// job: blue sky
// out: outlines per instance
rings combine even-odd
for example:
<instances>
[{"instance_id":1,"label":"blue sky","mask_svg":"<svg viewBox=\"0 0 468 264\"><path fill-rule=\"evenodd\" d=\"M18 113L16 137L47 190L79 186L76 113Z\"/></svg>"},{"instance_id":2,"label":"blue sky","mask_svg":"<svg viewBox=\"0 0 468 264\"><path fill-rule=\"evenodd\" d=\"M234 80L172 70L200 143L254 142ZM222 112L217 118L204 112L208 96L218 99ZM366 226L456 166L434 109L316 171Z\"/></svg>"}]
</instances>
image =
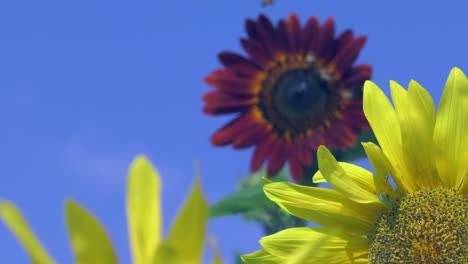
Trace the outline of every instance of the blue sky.
<instances>
[{"instance_id":1,"label":"blue sky","mask_svg":"<svg viewBox=\"0 0 468 264\"><path fill-rule=\"evenodd\" d=\"M295 11L303 21L314 14L322 21L329 16L334 16L339 31L352 27L358 34L367 34L369 39L358 61L374 64L374 81L387 92L390 78L405 85L414 78L430 91L437 102L450 69L455 65L468 72L468 36L466 32L468 3L464 1L399 1L295 1L277 0L275 5L263 9L257 0L221 1L157 1L132 2L110 1L4 1L0 4L0 146L1 173L0 197L14 201L23 211L39 237L59 263L71 263L72 259L64 224L63 206L65 198L72 197L94 212L105 225L113 240L123 263L130 263L124 208L124 192L127 167L136 154L145 153L158 168L163 178L163 197L164 225L167 230L193 179L193 159L201 160L202 184L209 201L213 202L234 191L236 182L247 173L252 150L235 151L230 148L214 148L208 141L209 136L230 118L204 116L201 111L203 94L210 90L202 81L203 77L219 66L215 55L222 50L241 51L238 39L244 36L244 18L256 18L261 11L276 21ZM259 227L238 217L215 219L209 223L209 233L216 236L226 260L231 261L233 251L250 252L259 248L257 242L262 234ZM0 224L0 245L3 263L28 263L25 254L5 227Z\"/></svg>"}]
</instances>

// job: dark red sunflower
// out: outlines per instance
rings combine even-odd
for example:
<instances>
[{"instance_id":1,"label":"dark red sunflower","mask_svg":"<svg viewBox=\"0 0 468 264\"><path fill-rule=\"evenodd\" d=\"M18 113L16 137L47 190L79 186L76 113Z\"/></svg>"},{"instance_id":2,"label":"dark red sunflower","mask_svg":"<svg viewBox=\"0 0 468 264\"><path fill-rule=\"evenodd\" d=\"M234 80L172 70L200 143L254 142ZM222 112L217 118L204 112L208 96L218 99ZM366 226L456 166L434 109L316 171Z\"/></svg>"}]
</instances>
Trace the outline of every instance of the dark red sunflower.
<instances>
[{"instance_id":1,"label":"dark red sunflower","mask_svg":"<svg viewBox=\"0 0 468 264\"><path fill-rule=\"evenodd\" d=\"M292 176L297 181L302 181L305 168L309 167L313 161L313 157L319 145L325 145L329 148L344 149L356 145L356 139L363 129L368 129L368 124L362 109L362 89L364 81L371 78L372 67L367 64L353 65L366 41L366 36L355 37L353 31L347 29L335 38L335 24L333 18L329 18L320 26L317 17L311 17L303 27L297 16L293 14L285 20L280 20L276 28L265 15L260 15L256 21L248 19L246 23L247 38L243 38L240 42L248 57L242 56L232 52L221 52L218 57L224 67L216 70L205 78L205 82L216 89L204 95L205 106L202 111L211 115L238 113L237 117L219 130L210 139L214 145L221 146L232 144L234 148L241 149L256 145L251 164L251 170L256 171L267 160L267 175L273 176L288 162Z\"/></svg>"}]
</instances>

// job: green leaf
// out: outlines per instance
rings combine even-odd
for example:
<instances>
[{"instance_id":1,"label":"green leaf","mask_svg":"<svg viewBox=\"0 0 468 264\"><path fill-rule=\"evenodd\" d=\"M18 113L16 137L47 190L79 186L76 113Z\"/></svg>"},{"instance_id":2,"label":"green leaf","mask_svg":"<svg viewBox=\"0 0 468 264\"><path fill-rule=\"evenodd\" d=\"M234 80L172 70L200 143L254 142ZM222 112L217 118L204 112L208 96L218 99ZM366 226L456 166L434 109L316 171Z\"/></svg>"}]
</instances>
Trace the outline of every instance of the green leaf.
<instances>
[{"instance_id":1,"label":"green leaf","mask_svg":"<svg viewBox=\"0 0 468 264\"><path fill-rule=\"evenodd\" d=\"M201 190L199 182L197 177L189 196L174 222L168 236L167 241L169 245L177 250L178 254L184 258L184 263L200 263L203 251L204 240L207 220L208 220L208 206Z\"/></svg>"},{"instance_id":2,"label":"green leaf","mask_svg":"<svg viewBox=\"0 0 468 264\"><path fill-rule=\"evenodd\" d=\"M32 263L37 264L50 264L55 263L54 261L48 254L29 226L27 222L21 213L20 210L15 207L15 205L9 202L0 200L0 219L2 219L6 225L15 236L21 244L28 254L30 258Z\"/></svg>"},{"instance_id":3,"label":"green leaf","mask_svg":"<svg viewBox=\"0 0 468 264\"><path fill-rule=\"evenodd\" d=\"M134 263L139 264L150 263L153 256L161 240L161 211L160 207L161 185L160 178L158 172L144 156L137 156L130 167L127 183L127 205L126 203L129 238Z\"/></svg>"},{"instance_id":4,"label":"green leaf","mask_svg":"<svg viewBox=\"0 0 468 264\"><path fill-rule=\"evenodd\" d=\"M217 203L211 206L210 211L210 217L212 218L230 215L240 214L244 214L259 209L263 212L266 207L270 208L275 205L267 198L263 192L262 186L253 186L249 188L241 190L233 194L227 196L218 201Z\"/></svg>"},{"instance_id":5,"label":"green leaf","mask_svg":"<svg viewBox=\"0 0 468 264\"><path fill-rule=\"evenodd\" d=\"M118 261L112 246L111 242L104 229L97 219L84 208L77 203L71 200L67 200L65 206L66 220L71 242L76 261L79 264L92 264L96 263L117 264Z\"/></svg>"},{"instance_id":6,"label":"green leaf","mask_svg":"<svg viewBox=\"0 0 468 264\"><path fill-rule=\"evenodd\" d=\"M283 171L273 178L267 178L264 169L243 179L240 184L240 190L223 198L210 207L210 218L213 218L230 215L243 214L247 216L251 219L261 218L265 214L265 210L277 207L275 203L271 202L265 195L263 191L263 185L267 183L281 181L286 181L287 179L286 173Z\"/></svg>"}]
</instances>

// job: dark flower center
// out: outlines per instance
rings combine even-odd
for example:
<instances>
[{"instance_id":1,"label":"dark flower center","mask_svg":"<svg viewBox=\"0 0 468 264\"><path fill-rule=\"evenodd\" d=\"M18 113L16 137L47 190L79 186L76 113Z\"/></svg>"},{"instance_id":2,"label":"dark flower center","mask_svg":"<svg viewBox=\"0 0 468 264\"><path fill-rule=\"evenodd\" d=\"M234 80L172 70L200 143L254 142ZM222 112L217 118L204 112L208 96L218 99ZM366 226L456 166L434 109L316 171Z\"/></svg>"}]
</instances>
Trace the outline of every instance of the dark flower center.
<instances>
[{"instance_id":1,"label":"dark flower center","mask_svg":"<svg viewBox=\"0 0 468 264\"><path fill-rule=\"evenodd\" d=\"M311 131L325 125L339 108L339 96L332 92L336 84L336 80L326 74L321 73L320 68L313 64L310 64L306 61L293 61L284 60L268 70L265 80L263 82L263 89L259 96L260 99L259 106L263 113L265 118L270 121L279 137L287 135L294 137L306 134Z\"/></svg>"},{"instance_id":2,"label":"dark flower center","mask_svg":"<svg viewBox=\"0 0 468 264\"><path fill-rule=\"evenodd\" d=\"M314 73L310 70L294 70L283 73L277 81L273 89L273 100L274 104L281 114L288 120L294 122L317 118L325 109L327 100L327 84L323 81Z\"/></svg>"}]
</instances>

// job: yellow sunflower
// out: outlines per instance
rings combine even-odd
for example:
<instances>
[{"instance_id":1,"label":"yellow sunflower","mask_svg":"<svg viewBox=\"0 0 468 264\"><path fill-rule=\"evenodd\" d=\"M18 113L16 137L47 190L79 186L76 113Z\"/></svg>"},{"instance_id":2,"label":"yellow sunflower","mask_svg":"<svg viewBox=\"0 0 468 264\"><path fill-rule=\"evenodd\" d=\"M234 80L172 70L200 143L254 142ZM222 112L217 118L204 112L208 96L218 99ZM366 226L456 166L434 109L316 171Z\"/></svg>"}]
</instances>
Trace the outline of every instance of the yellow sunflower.
<instances>
[{"instance_id":1,"label":"yellow sunflower","mask_svg":"<svg viewBox=\"0 0 468 264\"><path fill-rule=\"evenodd\" d=\"M417 81L411 81L407 90L394 81L390 82L393 106L385 95L374 83L367 81L364 87L364 112L378 140L380 147L372 143L362 143L367 155L375 170L375 174L355 165L336 161L329 151L323 146L318 149L319 171L314 177L314 182L328 182L335 189L302 186L290 183L268 183L264 188L266 195L291 214L323 226L315 228L304 227L287 229L261 239L262 250L243 256L245 263L288 263L301 253L302 263L468 263L468 80L460 69L454 67L448 78L437 113L431 96Z\"/></svg>"}]
</instances>

